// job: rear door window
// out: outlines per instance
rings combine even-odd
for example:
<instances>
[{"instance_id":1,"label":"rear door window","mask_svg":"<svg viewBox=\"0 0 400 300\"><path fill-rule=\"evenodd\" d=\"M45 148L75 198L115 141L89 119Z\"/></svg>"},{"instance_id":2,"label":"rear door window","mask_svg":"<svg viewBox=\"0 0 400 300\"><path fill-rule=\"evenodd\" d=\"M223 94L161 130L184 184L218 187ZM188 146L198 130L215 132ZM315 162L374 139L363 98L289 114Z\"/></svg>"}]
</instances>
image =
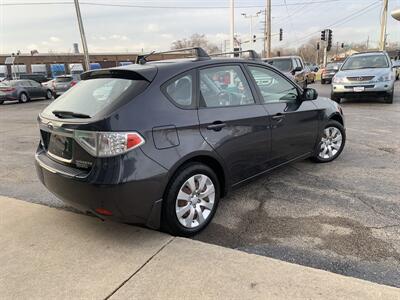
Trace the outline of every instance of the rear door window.
<instances>
[{"instance_id":1,"label":"rear door window","mask_svg":"<svg viewBox=\"0 0 400 300\"><path fill-rule=\"evenodd\" d=\"M131 100L134 96L143 91L148 86L148 82L144 80L136 80L117 78L96 78L81 81L61 96L46 108L43 112L43 114L54 117L53 111L64 111L82 114L92 117L107 107L120 101Z\"/></svg>"},{"instance_id":2,"label":"rear door window","mask_svg":"<svg viewBox=\"0 0 400 300\"><path fill-rule=\"evenodd\" d=\"M233 106L254 104L255 101L248 83L243 72L239 66L222 66L218 67L213 67L200 70L200 106L205 107L216 107Z\"/></svg>"}]
</instances>

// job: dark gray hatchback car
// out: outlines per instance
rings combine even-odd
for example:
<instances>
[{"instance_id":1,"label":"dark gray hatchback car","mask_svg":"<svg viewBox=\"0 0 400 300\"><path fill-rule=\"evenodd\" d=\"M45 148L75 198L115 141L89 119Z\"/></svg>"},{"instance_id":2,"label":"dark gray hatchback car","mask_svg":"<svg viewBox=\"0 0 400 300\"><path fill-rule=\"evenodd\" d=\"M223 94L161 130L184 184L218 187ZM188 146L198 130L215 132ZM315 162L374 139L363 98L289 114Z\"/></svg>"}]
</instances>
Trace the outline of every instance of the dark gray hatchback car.
<instances>
[{"instance_id":1,"label":"dark gray hatchback car","mask_svg":"<svg viewBox=\"0 0 400 300\"><path fill-rule=\"evenodd\" d=\"M51 99L53 95L51 90L43 86L39 83L35 81L26 79L24 80L16 80L4 81L0 83L0 104L2 104L6 101L13 101L17 100L21 103L25 103L33 99L44 98Z\"/></svg>"},{"instance_id":2,"label":"dark gray hatchback car","mask_svg":"<svg viewBox=\"0 0 400 300\"><path fill-rule=\"evenodd\" d=\"M39 178L48 189L64 201L85 212L89 212L105 219L109 218L123 222L141 224L156 229L162 229L176 235L189 236L201 231L211 220L217 208L219 199L227 195L231 189L273 169L299 159L311 158L318 162L329 162L338 157L344 147L346 135L340 105L326 98L319 98L313 89L302 89L275 68L260 61L229 58L212 59L200 48L194 48L198 56L194 58L151 62L114 68L86 72L79 83L47 107L38 117L41 141L36 153L36 165Z\"/></svg>"}]
</instances>

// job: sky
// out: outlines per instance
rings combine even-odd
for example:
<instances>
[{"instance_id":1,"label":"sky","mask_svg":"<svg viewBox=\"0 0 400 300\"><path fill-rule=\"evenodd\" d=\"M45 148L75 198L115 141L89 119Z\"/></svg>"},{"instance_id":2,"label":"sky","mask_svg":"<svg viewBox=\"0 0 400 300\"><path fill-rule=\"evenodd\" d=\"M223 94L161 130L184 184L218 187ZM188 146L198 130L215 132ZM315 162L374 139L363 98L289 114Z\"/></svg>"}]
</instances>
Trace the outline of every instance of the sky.
<instances>
[{"instance_id":1,"label":"sky","mask_svg":"<svg viewBox=\"0 0 400 300\"><path fill-rule=\"evenodd\" d=\"M80 0L82 16L88 43L89 52L133 52L169 49L174 40L186 38L195 33L205 34L210 41L220 46L229 38L229 0L108 0ZM380 21L383 0L272 0L272 30L274 34L279 32L279 28L283 29L284 40L280 42L276 34L272 39L272 47L297 47L311 38L320 36L320 29L332 28L334 43L366 42L369 36L370 45L376 45L379 39ZM72 53L72 45L75 41L81 46L80 38L73 0L0 0L0 53L7 54L19 50L24 53L36 49L41 53L52 52ZM253 15L264 8L265 0L235 0L235 32L240 40L245 41L250 37L250 20L245 18L241 14ZM400 6L400 0L389 0L388 32L388 42L400 42L400 22L394 20L390 15L390 11ZM254 33L261 38L264 17L254 18ZM257 41L254 46L256 50L262 50L262 41ZM243 44L243 48L247 48L250 44ZM102 6L111 4L115 6Z\"/></svg>"}]
</instances>

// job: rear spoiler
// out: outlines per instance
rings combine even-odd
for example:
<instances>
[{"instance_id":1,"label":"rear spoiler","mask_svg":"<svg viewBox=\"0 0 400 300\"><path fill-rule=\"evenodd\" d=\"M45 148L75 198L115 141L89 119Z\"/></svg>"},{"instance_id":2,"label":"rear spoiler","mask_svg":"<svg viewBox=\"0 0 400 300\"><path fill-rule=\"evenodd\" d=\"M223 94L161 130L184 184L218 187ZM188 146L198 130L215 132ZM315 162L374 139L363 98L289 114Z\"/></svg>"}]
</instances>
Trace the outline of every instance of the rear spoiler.
<instances>
[{"instance_id":1,"label":"rear spoiler","mask_svg":"<svg viewBox=\"0 0 400 300\"><path fill-rule=\"evenodd\" d=\"M135 80L144 80L150 82L153 80L157 72L157 68L153 67L139 68L133 69L135 68L128 69L128 66L121 68L117 68L101 69L93 70L82 73L80 77L83 80L99 78L117 78Z\"/></svg>"}]
</instances>

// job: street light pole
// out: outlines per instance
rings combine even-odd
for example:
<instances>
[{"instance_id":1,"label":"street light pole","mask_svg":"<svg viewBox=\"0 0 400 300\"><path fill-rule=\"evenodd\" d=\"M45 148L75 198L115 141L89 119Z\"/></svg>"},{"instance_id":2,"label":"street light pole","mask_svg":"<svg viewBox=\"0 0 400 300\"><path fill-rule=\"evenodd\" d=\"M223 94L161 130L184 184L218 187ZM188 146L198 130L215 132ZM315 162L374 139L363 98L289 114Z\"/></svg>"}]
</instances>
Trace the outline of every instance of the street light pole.
<instances>
[{"instance_id":1,"label":"street light pole","mask_svg":"<svg viewBox=\"0 0 400 300\"><path fill-rule=\"evenodd\" d=\"M253 32L253 18L257 18L262 12L261 10L254 15L248 15L244 13L241 14L247 19L250 19L250 49L254 50Z\"/></svg>"},{"instance_id":2,"label":"street light pole","mask_svg":"<svg viewBox=\"0 0 400 300\"><path fill-rule=\"evenodd\" d=\"M81 37L82 44L84 53L84 61L86 69L87 70L91 69L90 68L90 63L88 49L85 34L82 19L80 10L79 1L78 0L74 0L77 17L78 21L79 29Z\"/></svg>"}]
</instances>

